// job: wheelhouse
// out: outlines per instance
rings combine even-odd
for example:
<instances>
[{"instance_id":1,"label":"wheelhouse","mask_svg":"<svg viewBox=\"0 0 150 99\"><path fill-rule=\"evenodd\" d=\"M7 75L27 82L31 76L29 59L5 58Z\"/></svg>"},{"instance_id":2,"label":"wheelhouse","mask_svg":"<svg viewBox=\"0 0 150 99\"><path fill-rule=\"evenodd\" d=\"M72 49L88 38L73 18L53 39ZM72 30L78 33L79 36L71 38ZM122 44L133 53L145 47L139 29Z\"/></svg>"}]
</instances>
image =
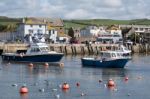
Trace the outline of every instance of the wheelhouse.
<instances>
[{"instance_id":1,"label":"wheelhouse","mask_svg":"<svg viewBox=\"0 0 150 99\"><path fill-rule=\"evenodd\" d=\"M26 54L39 53L46 53L50 52L50 50L47 45L46 45L42 43L35 43L37 44L32 44L29 49L28 49Z\"/></svg>"},{"instance_id":2,"label":"wheelhouse","mask_svg":"<svg viewBox=\"0 0 150 99\"><path fill-rule=\"evenodd\" d=\"M106 59L110 58L114 58L113 59L119 58L130 57L129 55L122 53L124 52L121 52L117 51L119 52L115 51L104 51L100 53L101 58L108 58Z\"/></svg>"}]
</instances>

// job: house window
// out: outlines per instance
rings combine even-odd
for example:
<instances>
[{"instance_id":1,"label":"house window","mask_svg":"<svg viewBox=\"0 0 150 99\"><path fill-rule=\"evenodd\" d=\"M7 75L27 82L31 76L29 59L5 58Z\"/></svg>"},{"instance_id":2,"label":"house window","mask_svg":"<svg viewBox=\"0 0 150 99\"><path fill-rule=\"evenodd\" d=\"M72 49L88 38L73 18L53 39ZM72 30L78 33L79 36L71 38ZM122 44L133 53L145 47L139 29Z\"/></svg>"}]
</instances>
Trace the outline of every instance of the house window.
<instances>
[{"instance_id":1,"label":"house window","mask_svg":"<svg viewBox=\"0 0 150 99\"><path fill-rule=\"evenodd\" d=\"M34 33L32 32L34 31L30 29L28 30L30 34Z\"/></svg>"},{"instance_id":2,"label":"house window","mask_svg":"<svg viewBox=\"0 0 150 99\"><path fill-rule=\"evenodd\" d=\"M140 28L140 31L143 31L143 28Z\"/></svg>"},{"instance_id":3,"label":"house window","mask_svg":"<svg viewBox=\"0 0 150 99\"><path fill-rule=\"evenodd\" d=\"M116 32L114 32L114 34L119 34Z\"/></svg>"},{"instance_id":4,"label":"house window","mask_svg":"<svg viewBox=\"0 0 150 99\"><path fill-rule=\"evenodd\" d=\"M55 32L56 31L52 30L52 33L55 34Z\"/></svg>"},{"instance_id":5,"label":"house window","mask_svg":"<svg viewBox=\"0 0 150 99\"><path fill-rule=\"evenodd\" d=\"M135 30L138 30L138 28L135 28Z\"/></svg>"},{"instance_id":6,"label":"house window","mask_svg":"<svg viewBox=\"0 0 150 99\"><path fill-rule=\"evenodd\" d=\"M42 30L38 29L37 33L38 31L38 33L42 33Z\"/></svg>"}]
</instances>

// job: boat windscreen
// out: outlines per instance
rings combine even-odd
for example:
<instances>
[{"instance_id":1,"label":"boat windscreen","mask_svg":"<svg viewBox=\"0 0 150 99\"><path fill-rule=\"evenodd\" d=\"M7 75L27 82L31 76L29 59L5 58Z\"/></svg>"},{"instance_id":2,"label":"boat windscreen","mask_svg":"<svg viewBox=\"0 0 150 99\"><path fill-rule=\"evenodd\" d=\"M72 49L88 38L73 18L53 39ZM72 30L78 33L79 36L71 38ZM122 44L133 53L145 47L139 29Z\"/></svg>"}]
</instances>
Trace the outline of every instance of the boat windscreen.
<instances>
[{"instance_id":1,"label":"boat windscreen","mask_svg":"<svg viewBox=\"0 0 150 99\"><path fill-rule=\"evenodd\" d=\"M43 47L39 49L43 52L45 52L49 51L48 47Z\"/></svg>"},{"instance_id":2,"label":"boat windscreen","mask_svg":"<svg viewBox=\"0 0 150 99\"><path fill-rule=\"evenodd\" d=\"M39 52L40 51L39 48L33 48L32 47L31 52Z\"/></svg>"}]
</instances>

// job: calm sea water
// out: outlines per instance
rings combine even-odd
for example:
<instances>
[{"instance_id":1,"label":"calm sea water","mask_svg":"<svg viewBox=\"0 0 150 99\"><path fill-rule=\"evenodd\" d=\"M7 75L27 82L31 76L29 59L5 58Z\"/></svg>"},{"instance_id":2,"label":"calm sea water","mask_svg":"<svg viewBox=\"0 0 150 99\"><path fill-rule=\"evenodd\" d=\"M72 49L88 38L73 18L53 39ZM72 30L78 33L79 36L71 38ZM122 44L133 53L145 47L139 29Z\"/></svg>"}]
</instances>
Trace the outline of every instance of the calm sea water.
<instances>
[{"instance_id":1,"label":"calm sea water","mask_svg":"<svg viewBox=\"0 0 150 99\"><path fill-rule=\"evenodd\" d=\"M57 66L52 66L46 67L41 64L35 64L34 68L30 68L27 63L14 63L2 62L1 60L0 69L0 99L56 99L59 94L59 98L62 99L150 99L150 55L133 55L133 59L129 62L128 62L126 67L123 69L110 69L94 68L90 68L82 67L81 62L80 60L81 56L67 56L63 57L62 62L64 62L64 68L61 68ZM29 90L28 94L21 95L19 92L20 87L24 84L26 84ZM106 84L109 79L113 79L115 81L116 85L115 89L107 88ZM71 88L67 91L63 91L60 87L60 85L64 83L65 82L69 83L70 87ZM125 82L124 77L128 76L129 80ZM76 85L77 81L78 83L79 81L80 85L78 88ZM87 94L81 97L81 93ZM99 80L103 80L100 84Z\"/></svg>"}]
</instances>

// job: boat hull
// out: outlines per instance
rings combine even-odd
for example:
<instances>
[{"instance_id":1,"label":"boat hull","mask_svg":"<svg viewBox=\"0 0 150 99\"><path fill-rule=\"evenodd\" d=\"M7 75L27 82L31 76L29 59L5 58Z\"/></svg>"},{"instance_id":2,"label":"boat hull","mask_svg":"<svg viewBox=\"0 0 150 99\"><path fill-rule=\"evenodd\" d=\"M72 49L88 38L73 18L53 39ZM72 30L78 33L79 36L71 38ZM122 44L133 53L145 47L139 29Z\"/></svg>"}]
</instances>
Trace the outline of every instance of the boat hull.
<instances>
[{"instance_id":1,"label":"boat hull","mask_svg":"<svg viewBox=\"0 0 150 99\"><path fill-rule=\"evenodd\" d=\"M97 67L106 68L124 68L124 67L126 64L130 59L126 58L128 59L118 59L106 61L99 60L93 59L86 59L82 58L81 61L83 66Z\"/></svg>"},{"instance_id":2,"label":"boat hull","mask_svg":"<svg viewBox=\"0 0 150 99\"><path fill-rule=\"evenodd\" d=\"M62 53L57 54L59 53L55 54L48 54L34 55L26 55L22 56L18 55L11 55L5 54L7 55L3 54L2 56L2 60L4 61L8 61L23 62L59 62L62 58L64 54Z\"/></svg>"}]
</instances>

